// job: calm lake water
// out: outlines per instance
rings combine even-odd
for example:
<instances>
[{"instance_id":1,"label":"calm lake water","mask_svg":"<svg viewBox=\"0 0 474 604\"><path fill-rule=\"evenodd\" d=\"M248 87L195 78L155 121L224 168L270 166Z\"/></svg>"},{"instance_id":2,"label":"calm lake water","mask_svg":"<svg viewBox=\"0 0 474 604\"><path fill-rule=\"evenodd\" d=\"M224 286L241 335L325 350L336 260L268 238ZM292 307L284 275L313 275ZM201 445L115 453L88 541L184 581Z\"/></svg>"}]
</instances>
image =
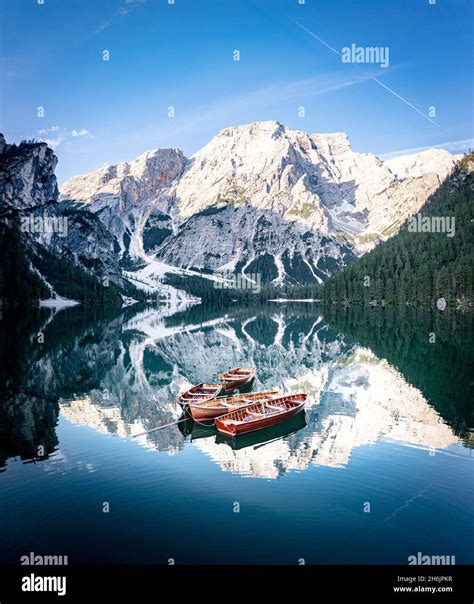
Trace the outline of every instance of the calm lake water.
<instances>
[{"instance_id":1,"label":"calm lake water","mask_svg":"<svg viewBox=\"0 0 474 604\"><path fill-rule=\"evenodd\" d=\"M0 420L0 561L16 563L26 553L69 555L69 564L94 563L201 563L336 563L406 563L410 554L454 555L457 564L474 563L473 380L473 317L458 312L432 313L383 309L319 309L316 305L268 305L263 308L206 309L198 306L173 314L168 309L133 306L115 314L80 309L4 314L0 339L2 350ZM256 390L278 387L287 392L306 391L309 397L305 413L273 429L232 442L217 435L214 429L187 421L135 439L131 436L180 419L181 411L174 399L189 384L215 380L216 374L237 364L257 368ZM38 333L44 333L44 343L38 343Z\"/></svg>"}]
</instances>

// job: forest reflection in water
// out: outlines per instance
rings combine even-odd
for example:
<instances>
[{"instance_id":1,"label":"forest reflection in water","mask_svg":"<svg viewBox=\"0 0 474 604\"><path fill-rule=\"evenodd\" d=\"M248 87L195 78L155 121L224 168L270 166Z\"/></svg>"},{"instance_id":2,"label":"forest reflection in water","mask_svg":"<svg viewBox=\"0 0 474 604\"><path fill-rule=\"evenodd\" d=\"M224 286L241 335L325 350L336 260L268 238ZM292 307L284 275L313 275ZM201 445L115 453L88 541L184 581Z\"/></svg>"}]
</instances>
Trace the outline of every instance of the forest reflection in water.
<instances>
[{"instance_id":1,"label":"forest reflection in water","mask_svg":"<svg viewBox=\"0 0 474 604\"><path fill-rule=\"evenodd\" d=\"M4 396L0 406L0 463L3 470L9 457L19 457L26 461L47 459L60 445L55 431L59 413L69 421L125 438L179 419L181 411L175 402L177 394L190 384L215 380L218 373L234 365L254 366L257 370L256 390L278 387L286 392L306 391L309 397L305 418L299 418L300 426L286 425L233 443L217 436L215 430L186 422L141 437L137 440L147 448L177 452L191 441L225 470L273 479L293 469L303 470L310 464L340 467L349 463L353 448L385 438L429 449L442 449L456 443L472 445L473 320L469 313L429 311L418 309L321 307L305 304L270 304L263 307L218 309L199 306L171 315L156 307L131 306L118 314L74 308L56 313L48 309L4 318L1 340L4 362L1 370ZM39 343L38 333L44 333L44 343Z\"/></svg>"}]
</instances>

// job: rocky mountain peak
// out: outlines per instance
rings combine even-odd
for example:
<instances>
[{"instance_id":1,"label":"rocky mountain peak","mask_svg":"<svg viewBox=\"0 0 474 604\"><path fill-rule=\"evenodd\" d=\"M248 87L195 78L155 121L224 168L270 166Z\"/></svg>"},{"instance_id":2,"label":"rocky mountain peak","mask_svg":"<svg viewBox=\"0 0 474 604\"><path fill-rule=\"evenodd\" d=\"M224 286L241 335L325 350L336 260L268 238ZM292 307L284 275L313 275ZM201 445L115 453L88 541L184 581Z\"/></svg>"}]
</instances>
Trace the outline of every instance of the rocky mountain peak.
<instances>
[{"instance_id":1,"label":"rocky mountain peak","mask_svg":"<svg viewBox=\"0 0 474 604\"><path fill-rule=\"evenodd\" d=\"M91 210L101 209L105 205L118 204L121 209L142 203L147 200L156 198L165 187L169 187L182 172L187 160L180 149L159 149L147 151L131 162L124 162L104 167L86 175L76 176L67 181L61 188L61 198L92 204Z\"/></svg>"},{"instance_id":2,"label":"rocky mountain peak","mask_svg":"<svg viewBox=\"0 0 474 604\"><path fill-rule=\"evenodd\" d=\"M7 146L3 133L0 133L0 154L2 154Z\"/></svg>"},{"instance_id":3,"label":"rocky mountain peak","mask_svg":"<svg viewBox=\"0 0 474 604\"><path fill-rule=\"evenodd\" d=\"M245 135L253 136L262 133L266 133L270 136L276 136L280 135L285 131L286 127L276 120L269 120L267 121L258 121L247 124L243 124L235 126L228 127L220 131L215 138L226 137L233 137L233 138Z\"/></svg>"},{"instance_id":4,"label":"rocky mountain peak","mask_svg":"<svg viewBox=\"0 0 474 604\"><path fill-rule=\"evenodd\" d=\"M5 139L1 134L0 143L0 211L11 209L15 210L30 209L40 207L58 199L58 190L56 177L54 173L57 163L57 158L54 153L45 143L23 142L18 145L14 144L6 144Z\"/></svg>"},{"instance_id":5,"label":"rocky mountain peak","mask_svg":"<svg viewBox=\"0 0 474 604\"><path fill-rule=\"evenodd\" d=\"M311 134L292 129L274 120L238 125L223 129L188 160L178 149L159 149L146 152L133 161L110 166L81 177L74 177L62 186L62 198L87 202L118 240L121 252L150 263L150 252L160 262L181 268L218 273L223 271L264 272L267 280L283 283L290 274L300 281L323 280L351 260L397 232L407 217L416 213L454 167L457 158L435 149L410 158L383 161L374 154L353 152L346 132Z\"/></svg>"},{"instance_id":6,"label":"rocky mountain peak","mask_svg":"<svg viewBox=\"0 0 474 604\"><path fill-rule=\"evenodd\" d=\"M299 222L326 235L337 231L348 237L362 251L387 235L400 220L400 210L405 218L419 209L429 195L452 170L455 160L449 153L436 151L432 154L426 153L409 160L405 166L400 159L400 168L371 154L353 152L346 133L341 132L309 135L299 130L293 130L273 120L232 127L222 131L192 157L175 190L181 216L186 219L212 206L217 207L249 205L261 210L282 216L285 220Z\"/></svg>"},{"instance_id":7,"label":"rocky mountain peak","mask_svg":"<svg viewBox=\"0 0 474 604\"><path fill-rule=\"evenodd\" d=\"M431 172L438 175L440 181L445 179L451 171L454 162L462 157L462 155L453 155L442 149L437 149L433 148L416 153L402 156L387 160L385 162L392 172L402 179L410 177L420 177L427 173Z\"/></svg>"},{"instance_id":8,"label":"rocky mountain peak","mask_svg":"<svg viewBox=\"0 0 474 604\"><path fill-rule=\"evenodd\" d=\"M351 148L347 133L343 132L335 132L337 133L313 134L310 137L311 141L315 143L318 150L319 151L324 154L336 155L351 152Z\"/></svg>"}]
</instances>

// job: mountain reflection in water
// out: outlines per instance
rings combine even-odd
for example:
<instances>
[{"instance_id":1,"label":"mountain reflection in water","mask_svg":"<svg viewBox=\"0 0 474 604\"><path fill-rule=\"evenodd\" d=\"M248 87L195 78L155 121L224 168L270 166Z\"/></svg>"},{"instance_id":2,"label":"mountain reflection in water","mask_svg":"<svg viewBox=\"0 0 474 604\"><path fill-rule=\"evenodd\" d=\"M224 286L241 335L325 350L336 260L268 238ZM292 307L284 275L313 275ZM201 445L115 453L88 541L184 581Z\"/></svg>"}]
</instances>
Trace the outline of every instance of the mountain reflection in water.
<instances>
[{"instance_id":1,"label":"mountain reflection in water","mask_svg":"<svg viewBox=\"0 0 474 604\"><path fill-rule=\"evenodd\" d=\"M387 309L331 309L323 311L314 305L271 305L260 308L208 309L199 306L171 315L159 308L131 306L116 316L74 308L57 313L44 309L14 321L5 321L1 339L5 362L1 376L6 388L0 407L0 468L4 470L9 457L33 460L47 459L59 445L55 429L59 413L71 423L89 426L95 430L125 438L178 420L182 411L175 401L179 392L191 384L215 380L218 373L236 365L253 366L257 371L255 390L278 388L285 392L305 391L309 394L305 414L276 427L230 441L217 434L215 428L184 422L136 438L144 448L177 454L188 443L202 451L224 471L272 480L294 470L305 471L310 465L340 468L348 465L355 449L384 439L431 450L445 449L458 442L470 447L472 436L471 382L472 368L472 320L468 315ZM37 342L36 333L45 332L44 345ZM429 344L429 332L437 333L436 344Z\"/></svg>"}]
</instances>

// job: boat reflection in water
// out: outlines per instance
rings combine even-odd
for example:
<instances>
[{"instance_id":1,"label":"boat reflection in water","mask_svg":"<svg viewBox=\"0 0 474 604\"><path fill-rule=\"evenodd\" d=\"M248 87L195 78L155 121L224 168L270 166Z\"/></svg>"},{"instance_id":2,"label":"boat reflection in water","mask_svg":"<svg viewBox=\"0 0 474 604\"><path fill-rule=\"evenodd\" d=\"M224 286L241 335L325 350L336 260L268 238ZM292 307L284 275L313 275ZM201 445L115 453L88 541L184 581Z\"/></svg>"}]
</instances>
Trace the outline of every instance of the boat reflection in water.
<instances>
[{"instance_id":1,"label":"boat reflection in water","mask_svg":"<svg viewBox=\"0 0 474 604\"><path fill-rule=\"evenodd\" d=\"M215 437L215 444L223 444L227 445L234 450L238 450L250 447L255 447L264 446L269 443L297 432L307 426L306 415L303 409L301 412L285 421L273 426L256 431L241 435L237 437L230 437L218 432L214 424L210 422L208 423L195 422L191 417L182 415L179 425L179 429L184 436L189 438L190 442L200 439Z\"/></svg>"},{"instance_id":2,"label":"boat reflection in water","mask_svg":"<svg viewBox=\"0 0 474 604\"><path fill-rule=\"evenodd\" d=\"M0 489L3 497L0 563L15 564L25 552L49 550L66 554L78 564L166 564L170 556L184 564L295 564L303 555L309 564L405 564L412 552L448 553L460 564L473 563L472 532L472 454L474 421L472 395L474 321L469 313L387 308L325 308L326 318L313 306L273 304L261 308L212 309L200 306L170 317L154 307L126 306L120 313L73 308L55 312L40 308L36 314L6 313L0 331L0 350L9 362L0 367ZM239 390L258 392L277 389L283 393L307 392L306 411L273 426L236 437L218 435L213 423L186 419L176 401L180 393L237 365L256 368L255 384ZM98 514L105 496L118 513ZM364 501L374 501L376 513L364 514ZM38 347L35 335L44 332L46 345ZM240 515L233 514L236 500L244 504ZM436 344L428 344L428 333L436 331ZM90 533L96 536L94 549L90 548Z\"/></svg>"},{"instance_id":3,"label":"boat reflection in water","mask_svg":"<svg viewBox=\"0 0 474 604\"><path fill-rule=\"evenodd\" d=\"M189 439L191 442L202 438L208 438L214 436L218 433L213 421L205 422L196 422L188 413L183 413L180 419L180 423L178 424L180 432L186 437L190 437Z\"/></svg>"},{"instance_id":4,"label":"boat reflection in water","mask_svg":"<svg viewBox=\"0 0 474 604\"><path fill-rule=\"evenodd\" d=\"M307 424L304 409L301 412L285 421L270 427L256 431L243 434L237 437L231 437L218 432L216 438L216 444L226 444L234 450L238 450L253 446L257 448L279 439L293 434L306 427Z\"/></svg>"}]
</instances>

